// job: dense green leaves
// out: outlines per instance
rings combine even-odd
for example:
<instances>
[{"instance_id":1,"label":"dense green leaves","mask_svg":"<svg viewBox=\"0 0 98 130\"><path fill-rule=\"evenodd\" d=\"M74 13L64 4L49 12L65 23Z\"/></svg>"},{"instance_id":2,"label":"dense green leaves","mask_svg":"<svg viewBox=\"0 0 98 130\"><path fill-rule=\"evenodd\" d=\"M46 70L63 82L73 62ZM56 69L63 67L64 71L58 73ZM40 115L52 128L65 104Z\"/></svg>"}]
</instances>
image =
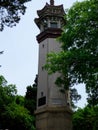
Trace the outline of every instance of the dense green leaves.
<instances>
[{"instance_id":1,"label":"dense green leaves","mask_svg":"<svg viewBox=\"0 0 98 130\"><path fill-rule=\"evenodd\" d=\"M37 96L37 87L38 79L38 75L36 75L34 82L35 83L31 86L27 86L27 91L25 97L25 102L24 103L26 104L24 104L26 108L30 111L31 115L34 115L34 111L36 110Z\"/></svg>"},{"instance_id":2,"label":"dense green leaves","mask_svg":"<svg viewBox=\"0 0 98 130\"><path fill-rule=\"evenodd\" d=\"M32 87L33 86L29 86L28 85L27 90L25 97L25 104L24 104L26 108L30 111L31 115L34 115L34 112L36 108L36 101L37 93L37 89Z\"/></svg>"},{"instance_id":3,"label":"dense green leaves","mask_svg":"<svg viewBox=\"0 0 98 130\"><path fill-rule=\"evenodd\" d=\"M0 30L1 32L4 28L4 26L12 27L16 25L19 21L22 13L23 16L26 10L26 8L25 3L29 1L32 1L30 0L0 0Z\"/></svg>"},{"instance_id":4,"label":"dense green leaves","mask_svg":"<svg viewBox=\"0 0 98 130\"><path fill-rule=\"evenodd\" d=\"M34 130L34 129L32 124L34 120L32 116L30 114L29 116L29 111L25 108L22 106L15 104L17 103L12 103L11 105L10 103L7 107L6 105L5 112L2 113L2 121L1 121L4 127L2 128L7 128L11 130L23 129L24 130Z\"/></svg>"},{"instance_id":5,"label":"dense green leaves","mask_svg":"<svg viewBox=\"0 0 98 130\"><path fill-rule=\"evenodd\" d=\"M17 95L17 91L15 85L8 85L7 82L3 76L0 76L0 129L4 129L17 130L17 129L22 130L22 129L25 130L35 130L34 125L35 121L34 112L31 116L31 111L28 110L25 106L25 98L22 96ZM34 104L30 104L34 106L30 107L32 108L36 106Z\"/></svg>"},{"instance_id":6,"label":"dense green leaves","mask_svg":"<svg viewBox=\"0 0 98 130\"><path fill-rule=\"evenodd\" d=\"M67 21L65 27L63 28L63 32L60 38L59 39L61 43L62 41L62 50L61 52L57 54L53 53L49 54L48 57L46 68L48 69L50 73L53 73L57 71L62 75L64 76L60 77L63 84L63 87L66 89L70 88L76 84L83 83L85 83L86 89L87 94L88 92L88 97L89 101L88 102L92 103L90 100L94 99L92 100L96 102L91 105L97 105L98 103L98 1L96 0L86 0L82 2L77 2L69 9L68 13L65 17L66 21Z\"/></svg>"},{"instance_id":7,"label":"dense green leaves","mask_svg":"<svg viewBox=\"0 0 98 130\"><path fill-rule=\"evenodd\" d=\"M3 76L0 76L0 106L2 109L3 110L6 108L4 107L8 105L8 104L13 102L14 100L15 102L15 96L17 92L15 85L7 85L7 82Z\"/></svg>"},{"instance_id":8,"label":"dense green leaves","mask_svg":"<svg viewBox=\"0 0 98 130\"><path fill-rule=\"evenodd\" d=\"M98 128L98 106L94 107L90 107L92 108L86 107L82 109L78 109L73 115L73 130L97 130Z\"/></svg>"}]
</instances>

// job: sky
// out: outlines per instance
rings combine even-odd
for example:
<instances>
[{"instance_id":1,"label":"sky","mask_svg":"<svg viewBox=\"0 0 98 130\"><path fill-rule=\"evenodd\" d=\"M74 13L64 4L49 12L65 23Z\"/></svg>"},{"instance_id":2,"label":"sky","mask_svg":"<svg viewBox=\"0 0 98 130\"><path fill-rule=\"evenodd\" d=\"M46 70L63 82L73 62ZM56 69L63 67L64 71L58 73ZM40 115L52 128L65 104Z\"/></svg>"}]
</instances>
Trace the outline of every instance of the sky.
<instances>
[{"instance_id":1,"label":"sky","mask_svg":"<svg viewBox=\"0 0 98 130\"><path fill-rule=\"evenodd\" d=\"M3 75L8 82L8 84L15 84L17 88L19 96L20 95L25 95L26 89L26 87L33 84L34 82L35 77L38 72L38 44L36 38L36 37L39 33L39 30L34 21L35 18L38 17L36 11L41 9L45 6L46 2L50 3L50 0L32 0L30 3L29 1L27 5L26 3L27 9L25 15L21 17L21 19L19 23L15 27L11 28L5 27L5 29L1 32L0 33L0 51L4 51L4 55L0 55L0 65L2 65L2 67L0 69L0 75ZM75 1L76 3L76 0L55 0L55 5L59 5L63 4L64 5L64 9L70 8ZM86 101L85 98L86 97L83 87L85 85L80 85L78 90L83 96L82 100L78 103L79 108L84 106Z\"/></svg>"}]
</instances>

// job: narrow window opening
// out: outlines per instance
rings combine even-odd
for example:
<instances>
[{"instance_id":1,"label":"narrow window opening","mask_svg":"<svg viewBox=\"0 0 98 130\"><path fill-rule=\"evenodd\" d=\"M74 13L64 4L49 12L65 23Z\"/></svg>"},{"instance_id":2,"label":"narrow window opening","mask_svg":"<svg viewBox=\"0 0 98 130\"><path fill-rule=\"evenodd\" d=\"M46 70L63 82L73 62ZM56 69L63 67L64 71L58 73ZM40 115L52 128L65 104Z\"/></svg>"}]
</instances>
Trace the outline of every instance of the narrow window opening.
<instances>
[{"instance_id":1,"label":"narrow window opening","mask_svg":"<svg viewBox=\"0 0 98 130\"><path fill-rule=\"evenodd\" d=\"M42 66L42 72L44 70L44 66Z\"/></svg>"},{"instance_id":2,"label":"narrow window opening","mask_svg":"<svg viewBox=\"0 0 98 130\"><path fill-rule=\"evenodd\" d=\"M41 97L43 97L44 93L42 91L41 93Z\"/></svg>"},{"instance_id":3,"label":"narrow window opening","mask_svg":"<svg viewBox=\"0 0 98 130\"><path fill-rule=\"evenodd\" d=\"M42 46L44 49L44 44Z\"/></svg>"},{"instance_id":4,"label":"narrow window opening","mask_svg":"<svg viewBox=\"0 0 98 130\"><path fill-rule=\"evenodd\" d=\"M56 22L51 22L50 25L51 28L57 28L58 26Z\"/></svg>"}]
</instances>

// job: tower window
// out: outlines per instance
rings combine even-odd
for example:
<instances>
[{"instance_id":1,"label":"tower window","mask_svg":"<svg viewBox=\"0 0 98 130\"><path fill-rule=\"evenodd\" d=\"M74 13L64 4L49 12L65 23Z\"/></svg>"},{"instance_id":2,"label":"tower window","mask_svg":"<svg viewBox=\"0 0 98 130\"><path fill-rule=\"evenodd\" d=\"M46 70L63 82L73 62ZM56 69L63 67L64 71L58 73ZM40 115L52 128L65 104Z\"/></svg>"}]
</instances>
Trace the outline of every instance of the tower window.
<instances>
[{"instance_id":1,"label":"tower window","mask_svg":"<svg viewBox=\"0 0 98 130\"><path fill-rule=\"evenodd\" d=\"M41 93L41 97L43 97L44 93L42 91Z\"/></svg>"},{"instance_id":2,"label":"tower window","mask_svg":"<svg viewBox=\"0 0 98 130\"><path fill-rule=\"evenodd\" d=\"M44 70L44 66L42 66L42 72Z\"/></svg>"},{"instance_id":3,"label":"tower window","mask_svg":"<svg viewBox=\"0 0 98 130\"><path fill-rule=\"evenodd\" d=\"M44 49L44 44L42 46Z\"/></svg>"},{"instance_id":4,"label":"tower window","mask_svg":"<svg viewBox=\"0 0 98 130\"><path fill-rule=\"evenodd\" d=\"M57 28L58 27L56 22L51 22L50 25L51 28Z\"/></svg>"}]
</instances>

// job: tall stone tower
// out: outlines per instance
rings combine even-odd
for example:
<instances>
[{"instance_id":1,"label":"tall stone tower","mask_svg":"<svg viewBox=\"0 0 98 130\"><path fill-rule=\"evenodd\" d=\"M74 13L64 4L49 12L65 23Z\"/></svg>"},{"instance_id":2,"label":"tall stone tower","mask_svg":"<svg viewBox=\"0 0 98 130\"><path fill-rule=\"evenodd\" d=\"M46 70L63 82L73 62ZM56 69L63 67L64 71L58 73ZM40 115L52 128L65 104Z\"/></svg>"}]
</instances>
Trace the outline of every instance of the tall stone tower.
<instances>
[{"instance_id":1,"label":"tall stone tower","mask_svg":"<svg viewBox=\"0 0 98 130\"><path fill-rule=\"evenodd\" d=\"M61 46L59 42L55 39L58 38L61 34L62 30L61 29L64 24L65 20L64 19L65 11L64 13L63 5L55 6L54 4L54 0L50 0L50 4L46 3L46 4L43 9L37 11L38 17L39 18L35 18L35 22L39 29L40 29L40 33L37 36L37 40L39 44L39 57L38 76L38 81L37 100L37 109L35 113L36 115L36 130L72 130L72 124L71 119L72 113L68 104L68 99L66 95L66 94L61 93L58 87L56 86L55 81L59 74L57 73L50 75L47 74L49 73L45 70L43 68L46 62L47 54L51 52L58 52L61 50L60 46Z\"/></svg>"}]
</instances>

